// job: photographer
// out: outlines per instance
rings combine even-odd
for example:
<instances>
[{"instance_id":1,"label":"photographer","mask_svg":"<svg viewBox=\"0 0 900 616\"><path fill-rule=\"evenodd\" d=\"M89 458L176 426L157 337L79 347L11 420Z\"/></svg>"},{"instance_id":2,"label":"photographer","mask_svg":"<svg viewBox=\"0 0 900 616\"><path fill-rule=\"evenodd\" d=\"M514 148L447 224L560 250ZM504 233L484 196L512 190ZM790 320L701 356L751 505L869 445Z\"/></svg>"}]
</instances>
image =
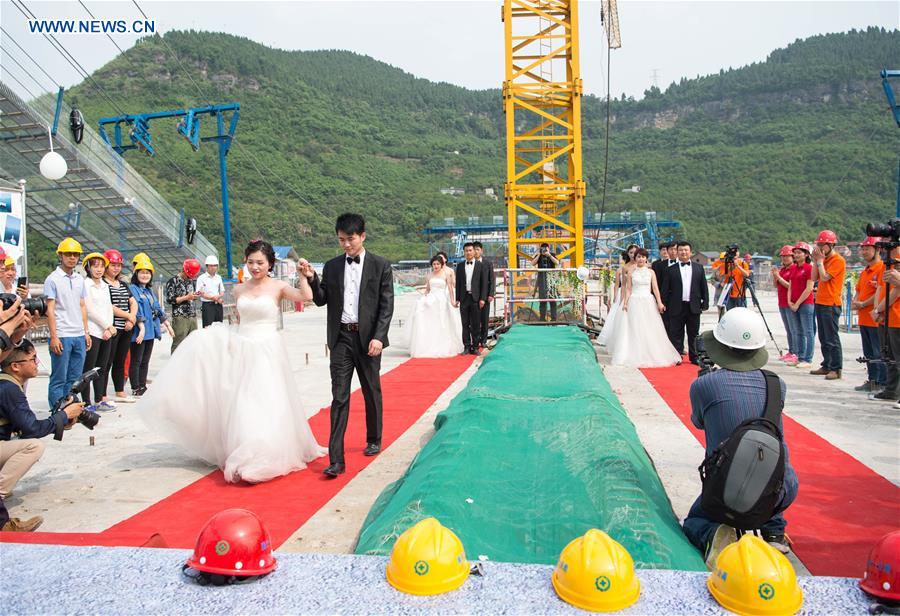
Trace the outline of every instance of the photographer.
<instances>
[{"instance_id":1,"label":"photographer","mask_svg":"<svg viewBox=\"0 0 900 616\"><path fill-rule=\"evenodd\" d=\"M723 285L723 291L730 283L729 294L725 304L725 311L738 307L746 307L745 290L745 280L748 280L751 274L749 267L738 255L739 248L738 244L731 244L714 267Z\"/></svg>"},{"instance_id":2,"label":"photographer","mask_svg":"<svg viewBox=\"0 0 900 616\"><path fill-rule=\"evenodd\" d=\"M0 499L8 498L17 482L42 455L45 446L36 439L55 433L79 416L84 406L79 402L70 404L52 414L44 420L38 420L28 403L24 390L26 382L37 375L38 369L36 352L32 342L21 339L19 345L12 349L0 363L0 457ZM40 525L42 518L38 516L25 521L14 518L10 519L4 506L0 502L0 523L3 531L32 531ZM21 310L20 323L12 338L23 336L31 319ZM19 437L12 439L14 433Z\"/></svg>"},{"instance_id":3,"label":"photographer","mask_svg":"<svg viewBox=\"0 0 900 616\"><path fill-rule=\"evenodd\" d=\"M690 386L691 421L698 428L704 430L707 458L725 442L745 420L764 417L767 404L767 381L761 370L769 360L765 347L766 331L764 322L758 314L746 308L735 308L724 316L713 331L704 332L700 337L698 347L706 349L708 360L722 367L697 378ZM708 566L714 566L717 556L725 546L737 540L735 529L712 519L701 506L701 497L695 501L683 524L684 533L693 544L703 552ZM798 482L796 474L790 465L785 444L783 483L779 491L780 495L770 519L761 525L763 539L783 553L789 552L785 537L786 520L782 514L797 496ZM779 378L782 406L786 393L786 384ZM781 431L780 412L776 423Z\"/></svg>"},{"instance_id":4,"label":"photographer","mask_svg":"<svg viewBox=\"0 0 900 616\"><path fill-rule=\"evenodd\" d=\"M871 315L878 326L882 328L887 315L888 323L886 346L894 360L900 359L900 300L900 272L891 265L889 269L885 269L882 275L882 280L877 289L876 298ZM872 400L897 401L900 397L900 374L896 361L886 363L886 384L883 390L870 396ZM900 260L900 246L891 250L890 260ZM887 304L885 300L885 291L886 287L885 283L890 284L890 294ZM889 309L889 315L885 314Z\"/></svg>"},{"instance_id":5,"label":"photographer","mask_svg":"<svg viewBox=\"0 0 900 616\"><path fill-rule=\"evenodd\" d=\"M550 253L550 247L548 243L541 243L539 252L531 259L531 265L536 266L542 270L547 269L553 269L559 266L559 261L554 255ZM549 288L547 276L547 272L541 271L537 273L537 292L539 299L545 300L550 298ZM545 322L548 303L550 307L551 321L556 321L557 317L557 303L554 301L549 302L541 301L539 309L541 322Z\"/></svg>"},{"instance_id":6,"label":"photographer","mask_svg":"<svg viewBox=\"0 0 900 616\"><path fill-rule=\"evenodd\" d=\"M164 291L166 303L171 306L172 324L174 334L170 353L174 353L179 344L192 332L197 329L196 308L194 302L201 297L201 293L195 288L194 281L200 273L201 266L198 260L190 258L183 262L182 271L177 274L166 282Z\"/></svg>"}]
</instances>

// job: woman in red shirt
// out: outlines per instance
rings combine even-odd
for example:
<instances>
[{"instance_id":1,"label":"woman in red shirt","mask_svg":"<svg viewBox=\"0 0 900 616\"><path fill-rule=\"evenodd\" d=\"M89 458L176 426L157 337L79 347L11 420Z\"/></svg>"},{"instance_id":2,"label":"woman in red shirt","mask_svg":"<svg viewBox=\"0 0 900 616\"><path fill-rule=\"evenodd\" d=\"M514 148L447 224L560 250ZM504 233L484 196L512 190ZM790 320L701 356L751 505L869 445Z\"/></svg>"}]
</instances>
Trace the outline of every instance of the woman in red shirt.
<instances>
[{"instance_id":1,"label":"woman in red shirt","mask_svg":"<svg viewBox=\"0 0 900 616\"><path fill-rule=\"evenodd\" d=\"M788 305L795 339L797 362L792 364L798 368L805 369L810 368L814 349L815 331L815 315L811 260L810 255L812 251L811 246L805 242L798 242L793 249L793 257L795 265L791 275L788 296Z\"/></svg>"},{"instance_id":2,"label":"woman in red shirt","mask_svg":"<svg viewBox=\"0 0 900 616\"><path fill-rule=\"evenodd\" d=\"M779 359L787 363L795 364L799 361L797 353L796 339L793 331L792 320L790 315L791 311L788 304L788 294L790 287L791 276L795 266L793 258L793 247L785 244L779 252L782 262L781 268L777 270L773 268L772 273L773 280L777 291L779 311L785 328L788 342L788 349Z\"/></svg>"}]
</instances>

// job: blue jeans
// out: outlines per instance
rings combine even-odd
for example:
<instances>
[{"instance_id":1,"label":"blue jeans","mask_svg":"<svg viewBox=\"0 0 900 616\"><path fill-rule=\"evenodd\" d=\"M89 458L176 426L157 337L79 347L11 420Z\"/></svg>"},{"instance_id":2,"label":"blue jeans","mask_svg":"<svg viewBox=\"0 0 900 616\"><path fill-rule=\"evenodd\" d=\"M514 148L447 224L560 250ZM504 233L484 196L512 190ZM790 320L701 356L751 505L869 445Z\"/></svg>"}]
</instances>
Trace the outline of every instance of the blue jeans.
<instances>
[{"instance_id":1,"label":"blue jeans","mask_svg":"<svg viewBox=\"0 0 900 616\"><path fill-rule=\"evenodd\" d=\"M720 523L708 518L701 506L701 498L697 497L683 523L683 532L690 542L705 555L707 546L713 534ZM763 537L784 534L787 522L782 514L796 498L798 491L798 479L792 469L786 469L784 484L782 490L782 497L771 519L763 524L761 529Z\"/></svg>"},{"instance_id":2,"label":"blue jeans","mask_svg":"<svg viewBox=\"0 0 900 616\"><path fill-rule=\"evenodd\" d=\"M800 362L811 362L813 356L815 337L815 325L814 304L802 304L796 312L788 309L788 315L791 325L791 332L793 336L795 352Z\"/></svg>"},{"instance_id":3,"label":"blue jeans","mask_svg":"<svg viewBox=\"0 0 900 616\"><path fill-rule=\"evenodd\" d=\"M59 356L52 352L50 353L51 363L51 372L49 381L48 398L51 410L57 401L65 397L68 393L71 387L82 374L86 353L86 342L84 336L59 338L62 344L62 352Z\"/></svg>"},{"instance_id":4,"label":"blue jeans","mask_svg":"<svg viewBox=\"0 0 900 616\"><path fill-rule=\"evenodd\" d=\"M725 307L726 311L730 310L736 307L746 307L746 299L743 297L739 297L735 298L729 296L726 301Z\"/></svg>"},{"instance_id":5,"label":"blue jeans","mask_svg":"<svg viewBox=\"0 0 900 616\"><path fill-rule=\"evenodd\" d=\"M881 340L879 327L865 326L860 325L859 328L861 336L863 352L864 357L868 359L881 359ZM884 386L887 380L887 369L885 364L881 362L871 362L867 364L868 380L873 381L879 385Z\"/></svg>"},{"instance_id":6,"label":"blue jeans","mask_svg":"<svg viewBox=\"0 0 900 616\"><path fill-rule=\"evenodd\" d=\"M841 307L815 304L815 310L816 320L820 345L823 357L822 367L830 371L837 371L842 369L842 349L839 334L839 320L841 313Z\"/></svg>"},{"instance_id":7,"label":"blue jeans","mask_svg":"<svg viewBox=\"0 0 900 616\"><path fill-rule=\"evenodd\" d=\"M799 358L797 339L793 331L794 327L793 327L791 314L793 311L787 307L780 307L779 310L786 332L788 343L788 352L798 356Z\"/></svg>"}]
</instances>

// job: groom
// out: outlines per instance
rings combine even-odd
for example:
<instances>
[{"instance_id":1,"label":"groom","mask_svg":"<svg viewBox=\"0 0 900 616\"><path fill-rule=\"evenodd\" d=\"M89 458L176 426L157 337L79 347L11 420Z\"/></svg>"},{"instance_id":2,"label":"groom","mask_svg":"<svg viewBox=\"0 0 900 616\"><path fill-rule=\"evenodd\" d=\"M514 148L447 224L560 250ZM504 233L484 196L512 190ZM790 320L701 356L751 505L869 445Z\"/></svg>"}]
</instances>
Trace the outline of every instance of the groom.
<instances>
[{"instance_id":1,"label":"groom","mask_svg":"<svg viewBox=\"0 0 900 616\"><path fill-rule=\"evenodd\" d=\"M668 317L668 335L672 345L680 354L684 355L684 338L687 333L689 357L691 363L698 364L698 358L695 346L695 338L699 334L701 313L709 307L708 289L703 268L698 263L691 261L692 247L688 241L679 241L676 246L677 262L664 271L660 285L661 298L666 308L665 313ZM671 256L672 248L668 250Z\"/></svg>"},{"instance_id":2,"label":"groom","mask_svg":"<svg viewBox=\"0 0 900 616\"><path fill-rule=\"evenodd\" d=\"M364 218L358 214L346 213L338 217L335 228L344 255L332 259L324 265L321 281L309 264L303 261L300 268L310 281L314 301L317 306L327 305L327 342L330 349L330 368L332 385L331 428L329 443L330 466L325 469L324 474L333 478L345 472L344 435L347 427L352 376L355 369L359 378L365 402L367 445L363 453L367 456L377 455L381 450L382 428L382 398L380 378L381 353L388 345L388 333L394 306L392 268L387 260L365 250L363 246L366 236Z\"/></svg>"}]
</instances>

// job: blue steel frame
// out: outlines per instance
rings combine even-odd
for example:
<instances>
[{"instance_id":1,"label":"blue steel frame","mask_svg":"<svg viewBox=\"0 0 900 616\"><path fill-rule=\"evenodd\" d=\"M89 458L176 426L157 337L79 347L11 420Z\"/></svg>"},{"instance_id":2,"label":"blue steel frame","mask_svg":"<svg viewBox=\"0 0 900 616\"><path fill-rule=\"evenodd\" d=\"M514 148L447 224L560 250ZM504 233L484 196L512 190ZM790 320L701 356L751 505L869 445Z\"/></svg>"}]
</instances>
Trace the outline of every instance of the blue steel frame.
<instances>
[{"instance_id":1,"label":"blue steel frame","mask_svg":"<svg viewBox=\"0 0 900 616\"><path fill-rule=\"evenodd\" d=\"M897 102L889 79L893 77L895 78L900 77L900 70L889 70L885 69L881 71L882 83L894 119L900 128L900 106ZM900 161L898 161L897 195L895 216L900 217Z\"/></svg>"}]
</instances>

